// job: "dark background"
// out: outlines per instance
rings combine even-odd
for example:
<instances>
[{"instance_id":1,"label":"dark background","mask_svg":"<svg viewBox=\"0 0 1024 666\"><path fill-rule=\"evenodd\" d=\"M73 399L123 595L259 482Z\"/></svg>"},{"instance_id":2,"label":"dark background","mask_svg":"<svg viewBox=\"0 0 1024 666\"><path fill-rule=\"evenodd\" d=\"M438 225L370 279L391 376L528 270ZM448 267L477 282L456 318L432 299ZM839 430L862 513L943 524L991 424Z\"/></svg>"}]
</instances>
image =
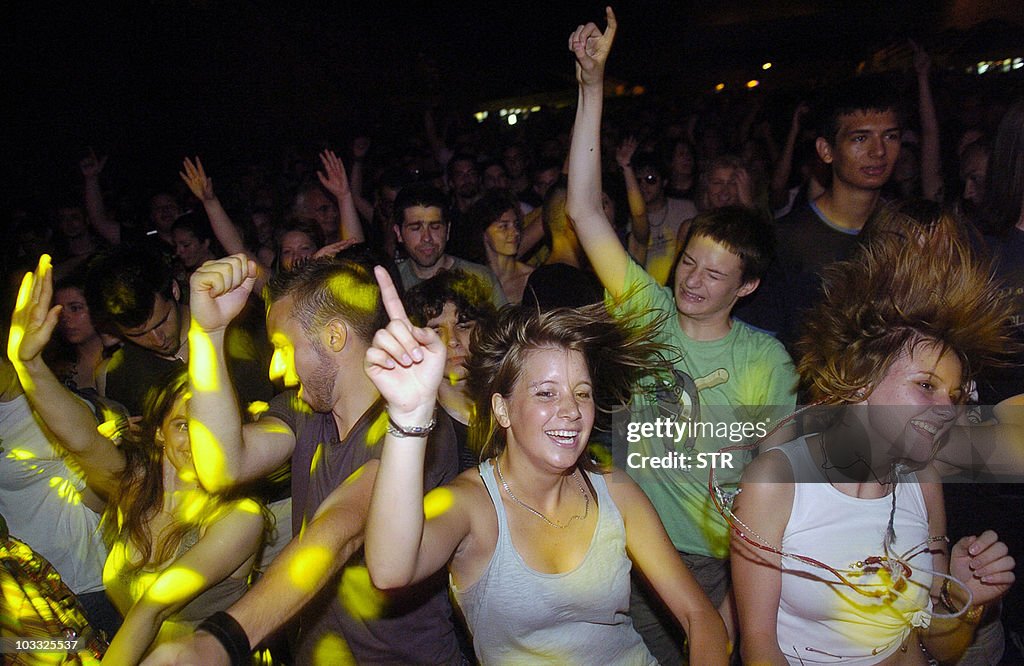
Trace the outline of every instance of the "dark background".
<instances>
[{"instance_id":1,"label":"dark background","mask_svg":"<svg viewBox=\"0 0 1024 666\"><path fill-rule=\"evenodd\" d=\"M533 93L573 91L572 62L566 47L567 35L581 20L603 22L603 4L596 2L372 2L169 1L141 1L114 6L104 3L23 3L5 12L6 86L11 94L3 148L10 175L4 181L6 194L24 195L74 180L76 159L92 146L141 178L174 179L182 155L198 153L229 158L258 154L280 143L322 137L340 141L359 133L377 134L398 127L421 128L422 111L429 103L466 113L489 100ZM874 52L912 36L950 56L1021 53L1020 3L1004 0L986 2L901 0L896 2L770 0L695 2L619 2L620 32L609 68L610 76L655 94L705 93L719 80L734 88L750 78L762 79L762 89L806 84L823 77L849 73ZM766 60L775 64L767 73L759 67Z\"/></svg>"}]
</instances>

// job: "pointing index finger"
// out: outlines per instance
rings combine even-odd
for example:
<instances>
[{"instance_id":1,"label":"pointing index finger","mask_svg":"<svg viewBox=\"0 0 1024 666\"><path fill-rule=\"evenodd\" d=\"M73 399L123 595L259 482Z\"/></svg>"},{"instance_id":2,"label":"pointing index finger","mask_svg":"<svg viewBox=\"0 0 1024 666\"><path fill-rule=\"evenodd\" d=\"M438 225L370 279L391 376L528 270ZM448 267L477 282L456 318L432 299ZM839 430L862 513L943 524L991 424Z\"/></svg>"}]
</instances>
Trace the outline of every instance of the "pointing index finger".
<instances>
[{"instance_id":1,"label":"pointing index finger","mask_svg":"<svg viewBox=\"0 0 1024 666\"><path fill-rule=\"evenodd\" d=\"M408 317L393 281L387 270L381 266L374 267L374 273L381 291L381 297L386 311L390 320L404 321L408 323Z\"/></svg>"}]
</instances>

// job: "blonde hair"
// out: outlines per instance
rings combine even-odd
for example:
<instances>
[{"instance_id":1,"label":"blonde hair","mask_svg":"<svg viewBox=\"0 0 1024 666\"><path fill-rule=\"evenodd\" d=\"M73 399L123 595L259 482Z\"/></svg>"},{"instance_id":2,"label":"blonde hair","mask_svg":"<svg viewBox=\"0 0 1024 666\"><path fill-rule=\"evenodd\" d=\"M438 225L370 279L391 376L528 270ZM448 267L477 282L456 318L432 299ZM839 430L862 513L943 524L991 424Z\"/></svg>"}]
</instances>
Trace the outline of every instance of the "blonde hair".
<instances>
[{"instance_id":1,"label":"blonde hair","mask_svg":"<svg viewBox=\"0 0 1024 666\"><path fill-rule=\"evenodd\" d=\"M852 259L829 266L824 274L822 303L808 314L798 346L801 387L811 401L836 404L860 401L899 356L920 343L933 343L956 354L961 362L963 384L984 365L1004 364L1014 345L1010 325L1012 307L1007 297L999 293L989 263L976 255L957 221L945 213L924 224L902 207L887 209L867 242Z\"/></svg>"}]
</instances>

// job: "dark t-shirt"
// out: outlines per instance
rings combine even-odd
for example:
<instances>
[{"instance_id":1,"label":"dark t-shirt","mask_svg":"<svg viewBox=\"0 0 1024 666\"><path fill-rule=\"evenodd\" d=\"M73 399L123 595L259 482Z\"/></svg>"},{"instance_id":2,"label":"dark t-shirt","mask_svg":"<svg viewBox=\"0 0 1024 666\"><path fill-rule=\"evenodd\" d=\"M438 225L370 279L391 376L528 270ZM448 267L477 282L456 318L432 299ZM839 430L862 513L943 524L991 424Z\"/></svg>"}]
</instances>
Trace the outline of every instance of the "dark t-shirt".
<instances>
[{"instance_id":1,"label":"dark t-shirt","mask_svg":"<svg viewBox=\"0 0 1024 666\"><path fill-rule=\"evenodd\" d=\"M461 656L453 628L444 572L410 588L386 595L379 615L359 617L359 613L367 610L367 604L358 602L384 593L371 589L361 548L345 566L300 613L300 634L294 663L314 663L316 651L324 642L343 638L357 663L447 664L461 663ZM293 534L297 536L305 523L310 522L325 498L368 461L379 459L387 423L383 400L378 400L361 417L342 442L332 414L313 412L292 390L276 396L261 418L274 417L286 423L296 435L296 442L292 460ZM455 436L450 419L442 409L437 409L437 426L429 437L423 487L429 490L451 481L457 472Z\"/></svg>"},{"instance_id":2,"label":"dark t-shirt","mask_svg":"<svg viewBox=\"0 0 1024 666\"><path fill-rule=\"evenodd\" d=\"M1016 340L1024 345L1024 230L1014 228L1004 237L992 242L996 260L996 277L1000 284L1001 293L1011 299L1013 306L1012 322ZM978 379L979 396L980 402L987 405L994 404L1007 398L1024 392L1024 354L1018 354L1010 367L986 369Z\"/></svg>"},{"instance_id":3,"label":"dark t-shirt","mask_svg":"<svg viewBox=\"0 0 1024 666\"><path fill-rule=\"evenodd\" d=\"M776 229L776 256L757 291L738 305L734 312L735 317L757 328L776 335L788 348L799 337L804 312L819 301L823 269L831 263L849 258L858 245L858 232L836 226L826 218L813 201L778 219Z\"/></svg>"},{"instance_id":4,"label":"dark t-shirt","mask_svg":"<svg viewBox=\"0 0 1024 666\"><path fill-rule=\"evenodd\" d=\"M558 307L577 307L602 302L604 295L603 287L595 276L567 264L557 263L540 266L530 274L524 291L523 304L546 310Z\"/></svg>"}]
</instances>

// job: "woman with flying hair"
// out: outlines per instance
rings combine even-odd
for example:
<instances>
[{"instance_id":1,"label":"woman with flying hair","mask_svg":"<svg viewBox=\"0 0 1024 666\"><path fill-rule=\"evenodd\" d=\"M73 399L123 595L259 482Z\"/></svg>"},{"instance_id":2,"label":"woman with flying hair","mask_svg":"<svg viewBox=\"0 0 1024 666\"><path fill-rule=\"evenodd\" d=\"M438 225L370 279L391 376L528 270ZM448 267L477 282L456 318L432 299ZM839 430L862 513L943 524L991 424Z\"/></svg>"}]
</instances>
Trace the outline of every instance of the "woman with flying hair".
<instances>
[{"instance_id":1,"label":"woman with flying hair","mask_svg":"<svg viewBox=\"0 0 1024 666\"><path fill-rule=\"evenodd\" d=\"M945 513L935 458L961 446L944 446L957 430L956 422L969 378L986 364L999 362L1009 342L1007 303L950 219L940 215L932 224L919 225L904 211L894 210L856 257L826 271L822 303L809 315L798 347L801 384L811 402L832 407L816 431L763 453L746 470L730 518L734 531L731 560L740 620L743 661L761 663L926 664L930 655L942 661L955 659L969 644L984 607L1004 595L1014 580L1013 561L993 531L963 538L948 551Z\"/></svg>"},{"instance_id":2,"label":"woman with flying hair","mask_svg":"<svg viewBox=\"0 0 1024 666\"><path fill-rule=\"evenodd\" d=\"M262 508L253 500L244 498L224 499L208 494L199 484L192 459L188 421L188 377L183 367L145 395L140 430L117 437L114 416L98 427L92 410L59 382L40 356L58 321L61 306L50 307L53 291L50 257L43 255L35 272L25 275L12 319L8 353L33 410L84 473L89 489L106 501L104 520L111 544L102 576L108 595L125 619L104 656L106 664L137 664L152 646L192 630L213 611L224 610L244 594L265 526Z\"/></svg>"},{"instance_id":3,"label":"woman with flying hair","mask_svg":"<svg viewBox=\"0 0 1024 666\"><path fill-rule=\"evenodd\" d=\"M366 525L366 559L373 583L383 589L405 587L448 566L453 595L463 611L481 663L655 663L628 616L631 559L676 617L690 638L692 664L725 663L727 638L722 620L675 552L649 500L625 472L601 467L589 456L588 445L596 411L626 402L630 385L666 351L653 341L653 327L635 328L611 318L602 305L542 312L527 308L504 308L495 325L474 335L468 373L482 421L490 427L484 462L422 499L422 483L426 436L436 422L433 415L446 352L434 331L411 326L386 272L376 269L391 323L378 333L366 358L366 371L388 403L389 426Z\"/></svg>"}]
</instances>

